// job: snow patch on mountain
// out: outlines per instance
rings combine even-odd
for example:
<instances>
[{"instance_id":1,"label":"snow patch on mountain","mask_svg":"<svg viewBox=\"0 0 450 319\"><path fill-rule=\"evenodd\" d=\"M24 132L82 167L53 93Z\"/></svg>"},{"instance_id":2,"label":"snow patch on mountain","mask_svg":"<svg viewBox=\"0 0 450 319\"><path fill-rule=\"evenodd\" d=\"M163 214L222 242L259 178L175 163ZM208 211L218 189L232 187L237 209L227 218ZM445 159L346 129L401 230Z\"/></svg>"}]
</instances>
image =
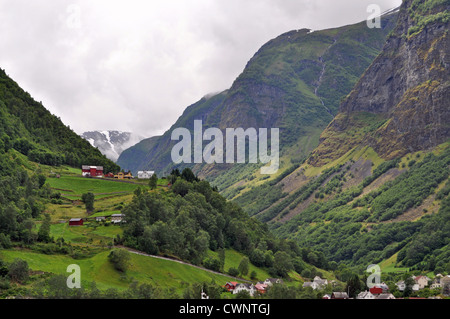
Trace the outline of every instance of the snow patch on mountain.
<instances>
[{"instance_id":1,"label":"snow patch on mountain","mask_svg":"<svg viewBox=\"0 0 450 319\"><path fill-rule=\"evenodd\" d=\"M144 137L128 132L102 130L104 131L88 131L80 135L89 142L93 146L98 148L103 155L115 162L116 162L122 152L140 142Z\"/></svg>"}]
</instances>

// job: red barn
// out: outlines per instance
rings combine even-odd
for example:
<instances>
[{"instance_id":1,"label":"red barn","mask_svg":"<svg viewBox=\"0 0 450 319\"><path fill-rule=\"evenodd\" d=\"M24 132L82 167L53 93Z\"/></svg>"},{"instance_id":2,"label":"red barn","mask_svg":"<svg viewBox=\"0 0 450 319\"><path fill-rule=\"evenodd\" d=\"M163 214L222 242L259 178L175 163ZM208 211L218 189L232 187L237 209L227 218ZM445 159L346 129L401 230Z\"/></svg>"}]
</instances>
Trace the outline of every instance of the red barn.
<instances>
[{"instance_id":1,"label":"red barn","mask_svg":"<svg viewBox=\"0 0 450 319\"><path fill-rule=\"evenodd\" d=\"M79 218L74 218L69 220L69 226L82 226L83 224L83 219Z\"/></svg>"},{"instance_id":2,"label":"red barn","mask_svg":"<svg viewBox=\"0 0 450 319\"><path fill-rule=\"evenodd\" d=\"M103 177L103 167L101 166L91 166L83 165L82 168L82 176L87 177Z\"/></svg>"}]
</instances>

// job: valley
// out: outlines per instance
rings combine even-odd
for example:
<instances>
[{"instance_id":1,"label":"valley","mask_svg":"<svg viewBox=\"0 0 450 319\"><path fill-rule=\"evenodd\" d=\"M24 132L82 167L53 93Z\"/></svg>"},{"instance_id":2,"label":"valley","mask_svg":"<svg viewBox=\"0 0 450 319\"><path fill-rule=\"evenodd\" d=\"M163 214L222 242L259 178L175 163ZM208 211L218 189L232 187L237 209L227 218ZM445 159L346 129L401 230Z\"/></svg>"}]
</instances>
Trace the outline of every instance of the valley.
<instances>
[{"instance_id":1,"label":"valley","mask_svg":"<svg viewBox=\"0 0 450 319\"><path fill-rule=\"evenodd\" d=\"M365 22L319 31L304 29L289 31L265 43L253 56L229 89L204 97L186 108L178 120L162 135L140 140L133 146L107 157L108 152L116 150L111 138L116 133L119 145L132 136L116 131L97 131L82 137L74 132L0 69L0 298L59 299L201 299L205 294L211 299L379 299L450 298L450 150L449 43L448 31L450 4L448 0L404 0L400 9L381 15L381 28L369 29ZM265 174L262 169L266 163L253 161L250 155L239 162L221 160L216 148L210 162L203 159L203 148L191 145L191 135L204 141L203 129L216 132L221 143L230 127L259 133L264 127L279 132L279 165L275 174ZM183 153L190 160L174 162L171 151L181 149L171 135L181 131L190 140ZM243 136L241 146L258 148ZM69 288L68 279L78 282L81 288ZM138 179L139 171L148 171L146 178ZM74 265L80 272L69 273L68 267ZM226 151L236 155L234 147Z\"/></svg>"}]
</instances>

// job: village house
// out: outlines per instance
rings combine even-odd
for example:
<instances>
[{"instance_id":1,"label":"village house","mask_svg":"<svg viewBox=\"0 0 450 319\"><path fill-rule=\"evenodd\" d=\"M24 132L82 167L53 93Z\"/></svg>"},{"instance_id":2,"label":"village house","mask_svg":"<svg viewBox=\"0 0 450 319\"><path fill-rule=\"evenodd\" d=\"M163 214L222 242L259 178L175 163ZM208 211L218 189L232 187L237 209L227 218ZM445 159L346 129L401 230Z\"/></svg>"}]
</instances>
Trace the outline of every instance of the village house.
<instances>
[{"instance_id":1,"label":"village house","mask_svg":"<svg viewBox=\"0 0 450 319\"><path fill-rule=\"evenodd\" d=\"M114 178L121 180L126 179L133 179L133 177L131 173L132 172L126 172L128 173L122 172L120 172L116 175L114 175Z\"/></svg>"},{"instance_id":2,"label":"village house","mask_svg":"<svg viewBox=\"0 0 450 319\"><path fill-rule=\"evenodd\" d=\"M440 289L442 287L441 283L441 279L443 278L442 274L437 274L432 282L431 286L430 284L430 289Z\"/></svg>"},{"instance_id":3,"label":"village house","mask_svg":"<svg viewBox=\"0 0 450 319\"><path fill-rule=\"evenodd\" d=\"M328 283L329 282L325 279L323 279L318 276L316 276L313 280L312 282L305 282L303 285L304 288L309 287L310 287L315 290L318 289L323 289Z\"/></svg>"},{"instance_id":4,"label":"village house","mask_svg":"<svg viewBox=\"0 0 450 319\"><path fill-rule=\"evenodd\" d=\"M82 176L85 177L103 177L103 167L101 166L91 166L83 165L82 168Z\"/></svg>"},{"instance_id":5,"label":"village house","mask_svg":"<svg viewBox=\"0 0 450 319\"><path fill-rule=\"evenodd\" d=\"M416 281L415 282L419 287L419 289L424 289L428 284L431 279L426 276L417 276L412 278Z\"/></svg>"},{"instance_id":6,"label":"village house","mask_svg":"<svg viewBox=\"0 0 450 319\"><path fill-rule=\"evenodd\" d=\"M424 287L428 285L428 282L429 278L425 276L420 276L416 277L412 276L413 279L415 283L413 284L412 289L413 291L417 291L424 288ZM399 291L403 291L406 289L406 285L404 280L402 280L398 282L397 281L396 285ZM423 277L424 278L419 278L419 277ZM418 278L418 280L415 279ZM426 285L425 283L426 280Z\"/></svg>"},{"instance_id":7,"label":"village house","mask_svg":"<svg viewBox=\"0 0 450 319\"><path fill-rule=\"evenodd\" d=\"M263 283L257 283L256 285L255 283L255 288L258 292L262 294L266 293L268 285Z\"/></svg>"},{"instance_id":8,"label":"village house","mask_svg":"<svg viewBox=\"0 0 450 319\"><path fill-rule=\"evenodd\" d=\"M349 299L348 294L345 292L333 292L331 296L331 299Z\"/></svg>"},{"instance_id":9,"label":"village house","mask_svg":"<svg viewBox=\"0 0 450 319\"><path fill-rule=\"evenodd\" d=\"M268 286L272 286L274 284L282 284L283 282L283 280L282 279L274 278L268 278L262 283Z\"/></svg>"},{"instance_id":10,"label":"village house","mask_svg":"<svg viewBox=\"0 0 450 319\"><path fill-rule=\"evenodd\" d=\"M263 294L267 292L268 287L273 285L275 284L279 284L284 283L282 279L273 278L269 278L264 281L258 282L255 284L246 283L228 282L224 285L224 288L228 291L234 293L232 294L236 294L241 291L245 290L249 292L250 296L255 296L253 295L257 292Z\"/></svg>"},{"instance_id":11,"label":"village house","mask_svg":"<svg viewBox=\"0 0 450 319\"><path fill-rule=\"evenodd\" d=\"M69 226L82 226L84 222L82 218L73 218L69 220Z\"/></svg>"},{"instance_id":12,"label":"village house","mask_svg":"<svg viewBox=\"0 0 450 319\"><path fill-rule=\"evenodd\" d=\"M360 292L356 298L357 299L373 299L371 300L378 299L396 299L393 294L385 292L379 293L373 293L370 291L363 291L365 292ZM381 288L377 288L381 291L383 290Z\"/></svg>"},{"instance_id":13,"label":"village house","mask_svg":"<svg viewBox=\"0 0 450 319\"><path fill-rule=\"evenodd\" d=\"M406 285L405 281L402 280L402 281L397 282L396 285L399 291L404 291L406 289ZM419 290L419 286L416 282L412 287L413 292L414 291L418 291Z\"/></svg>"},{"instance_id":14,"label":"village house","mask_svg":"<svg viewBox=\"0 0 450 319\"><path fill-rule=\"evenodd\" d=\"M442 290L442 293L447 296L449 296L450 294L450 275L448 275L444 277L440 280L440 282Z\"/></svg>"},{"instance_id":15,"label":"village house","mask_svg":"<svg viewBox=\"0 0 450 319\"><path fill-rule=\"evenodd\" d=\"M370 293L376 296L377 296L383 293L387 293L389 290L389 289L388 285L383 282L383 283L376 285L373 287L369 289Z\"/></svg>"},{"instance_id":16,"label":"village house","mask_svg":"<svg viewBox=\"0 0 450 319\"><path fill-rule=\"evenodd\" d=\"M376 299L376 296L369 291L362 291L364 292L360 292L356 298L357 299Z\"/></svg>"},{"instance_id":17,"label":"village house","mask_svg":"<svg viewBox=\"0 0 450 319\"><path fill-rule=\"evenodd\" d=\"M149 179L156 173L153 171L138 171L137 178L140 179Z\"/></svg>"},{"instance_id":18,"label":"village house","mask_svg":"<svg viewBox=\"0 0 450 319\"><path fill-rule=\"evenodd\" d=\"M242 291L246 291L250 294L249 295L253 297L256 290L254 285L253 284L245 283L238 283L233 291L233 294L236 294Z\"/></svg>"},{"instance_id":19,"label":"village house","mask_svg":"<svg viewBox=\"0 0 450 319\"><path fill-rule=\"evenodd\" d=\"M394 295L390 293L383 293L379 295L378 295L376 299L381 299L379 300L386 299L396 299Z\"/></svg>"},{"instance_id":20,"label":"village house","mask_svg":"<svg viewBox=\"0 0 450 319\"><path fill-rule=\"evenodd\" d=\"M98 216L96 217L95 218L96 222L101 222L106 220L106 217L104 216Z\"/></svg>"},{"instance_id":21,"label":"village house","mask_svg":"<svg viewBox=\"0 0 450 319\"><path fill-rule=\"evenodd\" d=\"M114 225L115 224L119 223L124 222L124 219L123 219L125 215L123 214L112 214L111 217L111 221Z\"/></svg>"},{"instance_id":22,"label":"village house","mask_svg":"<svg viewBox=\"0 0 450 319\"><path fill-rule=\"evenodd\" d=\"M226 288L228 292L232 292L235 288L238 283L236 282L227 282L224 287Z\"/></svg>"}]
</instances>

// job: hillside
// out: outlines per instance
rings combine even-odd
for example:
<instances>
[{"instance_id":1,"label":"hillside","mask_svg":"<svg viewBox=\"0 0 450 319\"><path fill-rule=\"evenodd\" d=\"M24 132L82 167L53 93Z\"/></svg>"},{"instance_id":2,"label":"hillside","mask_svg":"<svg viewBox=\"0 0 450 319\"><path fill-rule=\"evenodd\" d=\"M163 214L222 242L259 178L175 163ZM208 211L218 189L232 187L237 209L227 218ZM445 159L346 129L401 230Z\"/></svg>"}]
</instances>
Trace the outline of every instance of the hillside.
<instances>
[{"instance_id":1,"label":"hillside","mask_svg":"<svg viewBox=\"0 0 450 319\"><path fill-rule=\"evenodd\" d=\"M170 299L183 297L197 299L201 295L195 291L201 286L215 298L232 298L232 294L223 289L223 285L229 281L254 282L277 276L285 279L288 286L297 286L307 279L298 274L306 270L308 275L325 274L330 280L335 278L318 266L326 267L326 261L323 257L313 265L306 263L304 258L311 250L298 248L291 242L277 239L259 222L251 219L237 206L227 201L209 186L209 182L197 180L187 169L179 175L171 176L172 181L176 179L171 190L167 186L168 180L159 180L157 189L150 189L146 181L123 182L80 177L80 170L62 166L58 168L40 165L41 174L48 177L41 188L51 190L51 196L40 200L45 206L39 215L29 217L26 221L5 221L11 217L12 209L0 210L0 265L0 297L16 296L19 290L22 296L38 298L159 298ZM71 290L66 287L67 265L80 265L82 273L82 289ZM88 191L95 193L94 211L88 211L80 199L80 194ZM111 259L111 254L119 251L126 256L120 269ZM125 214L127 223L113 224L111 216L119 213ZM68 219L79 218L84 220L83 226L69 226ZM15 273L16 265L26 265L28 270L20 275ZM56 169L60 177L51 177L51 172ZM24 212L16 211L16 217L23 216ZM97 221L96 217L104 217L103 221Z\"/></svg>"},{"instance_id":2,"label":"hillside","mask_svg":"<svg viewBox=\"0 0 450 319\"><path fill-rule=\"evenodd\" d=\"M234 82L230 89L215 95L209 96L188 107L175 124L162 136L142 143L125 151L119 159L118 164L133 171L144 169L151 169L164 175L171 171L174 167L171 157L171 150L176 142L170 140L172 131L176 128L183 127L193 131L194 120L202 120L204 129L215 126L223 131L227 128L280 128L281 164L282 169L300 163L318 144L319 135L338 111L339 101L349 93L357 80L381 50L387 35L395 25L396 13L383 17L381 29L368 29L365 22L334 29L311 32L305 29L288 32L266 43L250 60L241 74ZM267 177L259 175L259 165L198 164L194 166L188 164L200 177L208 179L221 189L224 195L231 198L244 187ZM180 169L188 166L181 164Z\"/></svg>"},{"instance_id":3,"label":"hillside","mask_svg":"<svg viewBox=\"0 0 450 319\"><path fill-rule=\"evenodd\" d=\"M51 114L41 103L36 101L15 82L7 76L4 70L0 69L0 138L1 152L12 148L29 157L31 161L49 165L55 165L66 164L75 167L81 167L81 165L103 165L107 171L117 171L119 167L100 153L99 151L61 122L59 118Z\"/></svg>"},{"instance_id":4,"label":"hillside","mask_svg":"<svg viewBox=\"0 0 450 319\"><path fill-rule=\"evenodd\" d=\"M438 273L450 271L450 256L448 219L449 209L449 126L450 120L448 56L449 49L448 32L449 1L404 1L399 14L397 26L389 37L381 53L364 73L350 93L341 103L338 114L321 135L320 144L302 165L284 172L279 178L252 189L233 200L251 215L264 222L279 236L294 240L301 246L306 245L325 254L330 260L358 267L362 272L367 265L390 259L395 266Z\"/></svg>"}]
</instances>

